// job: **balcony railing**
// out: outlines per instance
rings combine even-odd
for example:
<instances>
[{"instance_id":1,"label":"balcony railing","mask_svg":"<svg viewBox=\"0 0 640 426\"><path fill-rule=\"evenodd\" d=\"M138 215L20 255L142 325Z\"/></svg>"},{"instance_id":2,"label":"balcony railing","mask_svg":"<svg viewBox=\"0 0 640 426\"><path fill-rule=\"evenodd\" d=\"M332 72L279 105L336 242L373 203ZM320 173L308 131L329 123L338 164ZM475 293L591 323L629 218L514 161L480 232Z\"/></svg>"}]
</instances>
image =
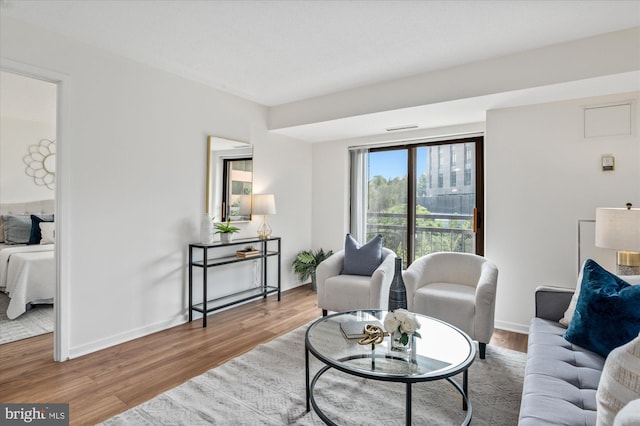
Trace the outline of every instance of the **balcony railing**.
<instances>
[{"instance_id":1,"label":"balcony railing","mask_svg":"<svg viewBox=\"0 0 640 426\"><path fill-rule=\"evenodd\" d=\"M443 251L450 251L475 253L475 235L472 228L473 224L473 216L469 215L434 214L416 215L416 223L429 223L429 227L417 225L415 239L415 259L431 253ZM407 258L407 233L406 214L400 213L368 213L367 229L368 239L378 234L383 234L383 245L395 251L397 255Z\"/></svg>"}]
</instances>

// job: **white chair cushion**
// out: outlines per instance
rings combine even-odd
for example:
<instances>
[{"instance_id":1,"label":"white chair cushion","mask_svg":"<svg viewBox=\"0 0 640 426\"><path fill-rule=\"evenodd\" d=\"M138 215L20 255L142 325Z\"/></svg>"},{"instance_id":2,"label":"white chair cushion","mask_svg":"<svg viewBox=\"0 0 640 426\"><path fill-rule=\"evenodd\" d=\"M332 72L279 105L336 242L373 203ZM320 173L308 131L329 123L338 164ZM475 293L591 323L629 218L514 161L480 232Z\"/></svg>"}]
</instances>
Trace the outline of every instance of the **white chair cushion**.
<instances>
[{"instance_id":1,"label":"white chair cushion","mask_svg":"<svg viewBox=\"0 0 640 426\"><path fill-rule=\"evenodd\" d=\"M331 306L333 311L340 312L361 309L367 309L378 308L369 306L370 302L370 296L371 278L366 276L352 275L338 275L325 280L325 301L327 306Z\"/></svg>"},{"instance_id":2,"label":"white chair cushion","mask_svg":"<svg viewBox=\"0 0 640 426\"><path fill-rule=\"evenodd\" d=\"M413 311L429 316L440 319L457 327L467 333L471 333L473 322L475 315L475 295L476 289L470 286L458 284L444 283L434 283L421 287L417 290L413 298Z\"/></svg>"}]
</instances>

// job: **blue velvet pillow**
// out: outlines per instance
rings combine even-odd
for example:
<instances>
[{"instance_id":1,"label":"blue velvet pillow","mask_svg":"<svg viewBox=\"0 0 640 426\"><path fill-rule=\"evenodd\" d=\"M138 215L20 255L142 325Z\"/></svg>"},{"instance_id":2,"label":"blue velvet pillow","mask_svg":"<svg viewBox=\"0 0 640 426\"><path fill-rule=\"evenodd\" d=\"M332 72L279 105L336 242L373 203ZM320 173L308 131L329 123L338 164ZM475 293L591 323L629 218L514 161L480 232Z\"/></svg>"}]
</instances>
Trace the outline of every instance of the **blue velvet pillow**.
<instances>
[{"instance_id":1,"label":"blue velvet pillow","mask_svg":"<svg viewBox=\"0 0 640 426\"><path fill-rule=\"evenodd\" d=\"M640 333L640 285L631 285L617 276L607 271L594 261L590 259L585 262L581 287L574 315L564 336L566 340L606 357L610 351L634 339Z\"/></svg>"},{"instance_id":2,"label":"blue velvet pillow","mask_svg":"<svg viewBox=\"0 0 640 426\"><path fill-rule=\"evenodd\" d=\"M343 269L341 274L350 275L354 275L371 276L382 262L382 235L378 235L366 244L362 246L348 233L345 242L345 252Z\"/></svg>"},{"instance_id":3,"label":"blue velvet pillow","mask_svg":"<svg viewBox=\"0 0 640 426\"><path fill-rule=\"evenodd\" d=\"M31 215L31 228L29 241L26 243L29 245L35 245L40 244L42 238L41 234L41 230L39 226L41 222L54 222L54 215L43 215L41 216Z\"/></svg>"}]
</instances>

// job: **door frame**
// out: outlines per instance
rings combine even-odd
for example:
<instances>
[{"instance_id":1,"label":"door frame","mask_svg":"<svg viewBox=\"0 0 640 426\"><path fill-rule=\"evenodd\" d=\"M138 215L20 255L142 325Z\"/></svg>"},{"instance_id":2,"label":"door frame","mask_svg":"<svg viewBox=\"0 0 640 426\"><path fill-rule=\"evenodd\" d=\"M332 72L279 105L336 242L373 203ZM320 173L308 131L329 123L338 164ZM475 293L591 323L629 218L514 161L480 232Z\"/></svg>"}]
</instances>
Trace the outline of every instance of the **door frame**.
<instances>
[{"instance_id":1,"label":"door frame","mask_svg":"<svg viewBox=\"0 0 640 426\"><path fill-rule=\"evenodd\" d=\"M407 190L408 203L415 206L416 200L415 188L417 176L415 176L417 157L416 153L418 148L448 145L473 142L475 146L475 154L476 204L474 212L474 222L473 229L477 230L475 234L475 254L484 256L484 222L484 134L476 134L472 135L460 135L452 138L422 141L376 148L371 148L368 152L380 152L407 149L407 171L408 175ZM407 214L407 254L414 255L415 245L415 232L415 211L408 209ZM408 256L408 264L413 263L413 256Z\"/></svg>"},{"instance_id":2,"label":"door frame","mask_svg":"<svg viewBox=\"0 0 640 426\"><path fill-rule=\"evenodd\" d=\"M64 361L69 359L70 339L69 304L70 284L70 255L70 194L70 150L71 146L70 117L70 105L71 80L68 75L58 72L23 63L4 57L0 57L0 70L56 84L57 88L56 149L55 224L56 242L55 246L56 286L54 298L54 338L53 357L55 361Z\"/></svg>"}]
</instances>

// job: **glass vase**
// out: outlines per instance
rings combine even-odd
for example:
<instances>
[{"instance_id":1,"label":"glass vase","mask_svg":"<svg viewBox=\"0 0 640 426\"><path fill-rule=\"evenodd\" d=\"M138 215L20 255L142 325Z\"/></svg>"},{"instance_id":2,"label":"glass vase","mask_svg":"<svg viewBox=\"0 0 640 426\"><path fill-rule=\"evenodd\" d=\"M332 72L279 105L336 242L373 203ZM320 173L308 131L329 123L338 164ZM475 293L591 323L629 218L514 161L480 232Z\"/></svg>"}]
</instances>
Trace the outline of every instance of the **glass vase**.
<instances>
[{"instance_id":1,"label":"glass vase","mask_svg":"<svg viewBox=\"0 0 640 426\"><path fill-rule=\"evenodd\" d=\"M395 261L395 273L390 288L388 306L388 311L393 311L400 308L407 309L406 288L402 276L402 258L396 256Z\"/></svg>"},{"instance_id":2,"label":"glass vase","mask_svg":"<svg viewBox=\"0 0 640 426\"><path fill-rule=\"evenodd\" d=\"M409 336L408 340L406 345L401 342L402 333L396 330L390 335L391 343L391 350L397 352L407 353L411 351L412 341L412 336Z\"/></svg>"}]
</instances>

